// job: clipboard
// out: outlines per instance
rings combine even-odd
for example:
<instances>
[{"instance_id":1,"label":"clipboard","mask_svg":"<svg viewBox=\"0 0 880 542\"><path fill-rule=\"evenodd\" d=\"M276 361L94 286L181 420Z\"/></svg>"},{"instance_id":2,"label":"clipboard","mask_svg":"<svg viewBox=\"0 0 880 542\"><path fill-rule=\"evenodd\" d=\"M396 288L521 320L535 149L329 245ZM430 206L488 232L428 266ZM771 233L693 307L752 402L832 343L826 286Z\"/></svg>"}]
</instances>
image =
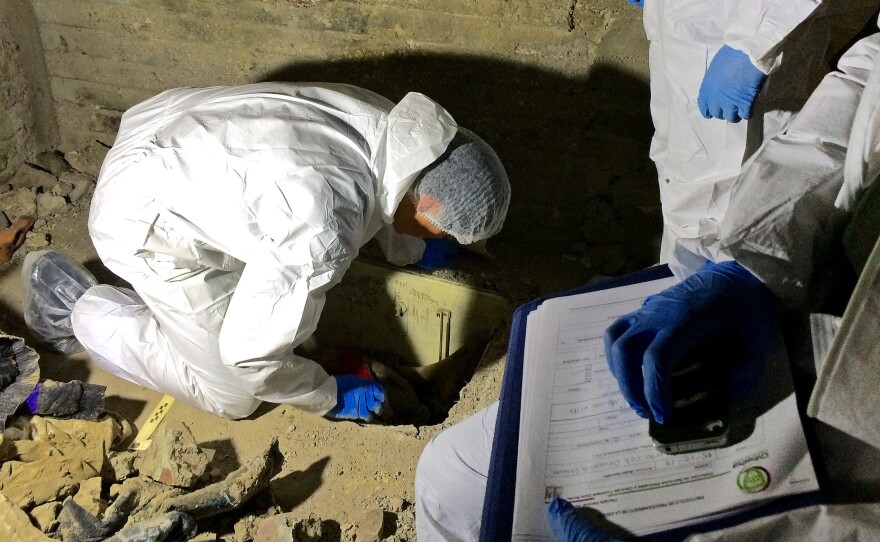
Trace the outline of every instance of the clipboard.
<instances>
[{"instance_id":1,"label":"clipboard","mask_svg":"<svg viewBox=\"0 0 880 542\"><path fill-rule=\"evenodd\" d=\"M672 277L672 273L666 265L659 265L618 277L615 277L536 299L518 308L512 320L508 352L491 453L479 540L483 542L510 542L512 535L519 435L523 363L528 315L546 301L550 299L609 289ZM664 542L682 540L691 534L726 528L759 517L767 516L802 507L825 503L822 489L812 492L782 497L753 509L726 517L642 537L641 540ZM817 458L815 436L806 427L799 394L799 413L818 480L821 488L827 478Z\"/></svg>"}]
</instances>

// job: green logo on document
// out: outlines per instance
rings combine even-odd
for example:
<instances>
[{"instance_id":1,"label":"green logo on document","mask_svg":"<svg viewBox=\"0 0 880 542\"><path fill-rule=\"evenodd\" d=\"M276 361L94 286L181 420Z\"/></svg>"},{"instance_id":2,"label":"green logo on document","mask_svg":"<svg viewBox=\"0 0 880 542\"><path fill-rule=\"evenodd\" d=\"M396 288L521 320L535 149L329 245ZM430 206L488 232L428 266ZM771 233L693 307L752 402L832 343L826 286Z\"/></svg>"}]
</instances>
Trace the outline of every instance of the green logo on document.
<instances>
[{"instance_id":1,"label":"green logo on document","mask_svg":"<svg viewBox=\"0 0 880 542\"><path fill-rule=\"evenodd\" d=\"M759 466L754 466L743 469L737 477L737 485L744 493L756 493L762 491L768 487L771 479L770 474L767 470Z\"/></svg>"}]
</instances>

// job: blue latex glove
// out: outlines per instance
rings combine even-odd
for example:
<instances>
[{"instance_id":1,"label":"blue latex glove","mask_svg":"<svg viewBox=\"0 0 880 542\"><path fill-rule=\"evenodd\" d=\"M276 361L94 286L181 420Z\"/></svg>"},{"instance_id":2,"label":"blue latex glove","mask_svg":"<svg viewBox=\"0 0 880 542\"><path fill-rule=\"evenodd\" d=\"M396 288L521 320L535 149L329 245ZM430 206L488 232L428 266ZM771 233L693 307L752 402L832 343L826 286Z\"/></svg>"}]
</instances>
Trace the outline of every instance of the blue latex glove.
<instances>
[{"instance_id":1,"label":"blue latex glove","mask_svg":"<svg viewBox=\"0 0 880 542\"><path fill-rule=\"evenodd\" d=\"M425 250L417 265L425 269L433 270L450 267L456 264L461 254L461 250L458 245L451 241L439 238L424 238L425 246Z\"/></svg>"},{"instance_id":2,"label":"blue latex glove","mask_svg":"<svg viewBox=\"0 0 880 542\"><path fill-rule=\"evenodd\" d=\"M639 7L643 7L644 5L644 1L646 0L627 0L627 2L633 5L635 5Z\"/></svg>"},{"instance_id":3,"label":"blue latex glove","mask_svg":"<svg viewBox=\"0 0 880 542\"><path fill-rule=\"evenodd\" d=\"M701 360L733 401L742 400L759 378L768 350L774 322L774 296L762 282L736 262L710 263L682 282L648 298L640 309L616 320L605 332L605 351L610 370L617 380L622 394L639 416L646 417L649 410L660 424L668 420L673 411L672 376L678 367L684 367Z\"/></svg>"},{"instance_id":4,"label":"blue latex glove","mask_svg":"<svg viewBox=\"0 0 880 542\"><path fill-rule=\"evenodd\" d=\"M766 78L765 74L755 67L745 53L724 45L713 58L703 79L698 96L698 106L701 113L705 118L719 118L734 123L751 118L754 102Z\"/></svg>"},{"instance_id":5,"label":"blue latex glove","mask_svg":"<svg viewBox=\"0 0 880 542\"><path fill-rule=\"evenodd\" d=\"M383 386L377 382L360 378L352 375L341 375L335 377L337 385L337 405L327 413L327 416L338 419L351 420L371 421L374 415L381 414L383 405L385 401L385 392Z\"/></svg>"},{"instance_id":6,"label":"blue latex glove","mask_svg":"<svg viewBox=\"0 0 880 542\"><path fill-rule=\"evenodd\" d=\"M578 514L577 509L568 501L557 497L550 503L547 513L548 520L556 542L619 542L619 539L608 536Z\"/></svg>"}]
</instances>

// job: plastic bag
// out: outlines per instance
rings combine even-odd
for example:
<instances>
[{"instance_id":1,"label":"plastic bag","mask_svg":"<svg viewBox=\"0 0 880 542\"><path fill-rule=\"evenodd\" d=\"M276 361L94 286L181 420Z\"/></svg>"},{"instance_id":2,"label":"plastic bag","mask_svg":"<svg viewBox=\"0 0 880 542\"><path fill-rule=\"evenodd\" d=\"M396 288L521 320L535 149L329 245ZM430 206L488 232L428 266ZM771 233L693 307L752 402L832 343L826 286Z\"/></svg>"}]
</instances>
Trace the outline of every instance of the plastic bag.
<instances>
[{"instance_id":1,"label":"plastic bag","mask_svg":"<svg viewBox=\"0 0 880 542\"><path fill-rule=\"evenodd\" d=\"M34 336L57 351L67 354L71 354L84 350L74 335L70 318L75 303L88 289L98 284L97 279L79 263L56 251L38 251L25 256L22 272L24 286L23 299L23 311L26 324Z\"/></svg>"}]
</instances>

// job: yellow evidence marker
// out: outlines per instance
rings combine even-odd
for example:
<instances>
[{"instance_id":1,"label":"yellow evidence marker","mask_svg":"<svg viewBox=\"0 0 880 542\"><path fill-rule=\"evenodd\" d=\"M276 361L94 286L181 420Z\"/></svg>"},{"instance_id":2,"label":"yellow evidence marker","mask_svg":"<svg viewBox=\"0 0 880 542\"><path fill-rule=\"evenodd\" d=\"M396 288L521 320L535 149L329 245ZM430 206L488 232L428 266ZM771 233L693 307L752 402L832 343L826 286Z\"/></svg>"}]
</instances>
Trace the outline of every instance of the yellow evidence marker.
<instances>
[{"instance_id":1,"label":"yellow evidence marker","mask_svg":"<svg viewBox=\"0 0 880 542\"><path fill-rule=\"evenodd\" d=\"M165 394L153 410L128 448L130 451L142 451L147 449L152 442L151 437L166 415L175 401L174 397Z\"/></svg>"}]
</instances>

